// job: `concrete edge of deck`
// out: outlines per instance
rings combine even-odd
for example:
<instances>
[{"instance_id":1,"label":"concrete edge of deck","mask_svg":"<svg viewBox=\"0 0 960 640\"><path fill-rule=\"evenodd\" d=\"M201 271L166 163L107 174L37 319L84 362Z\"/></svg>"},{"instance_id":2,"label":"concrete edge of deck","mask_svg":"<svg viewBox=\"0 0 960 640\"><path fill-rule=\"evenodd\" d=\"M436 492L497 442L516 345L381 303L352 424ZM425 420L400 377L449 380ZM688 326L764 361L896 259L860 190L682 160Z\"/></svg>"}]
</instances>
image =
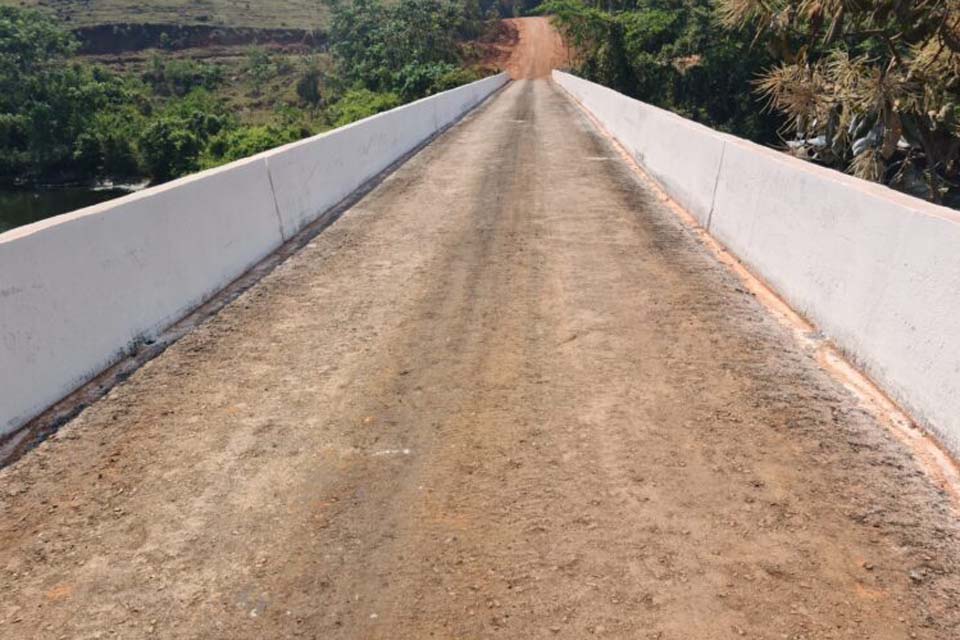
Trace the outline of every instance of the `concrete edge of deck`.
<instances>
[{"instance_id":1,"label":"concrete edge of deck","mask_svg":"<svg viewBox=\"0 0 960 640\"><path fill-rule=\"evenodd\" d=\"M209 317L322 229L390 172L508 82L507 74L498 74L314 137L144 191L0 234L0 411L0 465L59 426L182 335L197 320L189 315Z\"/></svg>"},{"instance_id":2,"label":"concrete edge of deck","mask_svg":"<svg viewBox=\"0 0 960 640\"><path fill-rule=\"evenodd\" d=\"M712 236L799 313L822 331L852 363L861 369L954 455L960 455L960 348L960 335L951 321L960 315L960 261L955 258L960 242L960 213L787 155L711 129L564 72L554 71L552 78L610 133L627 154Z\"/></svg>"}]
</instances>

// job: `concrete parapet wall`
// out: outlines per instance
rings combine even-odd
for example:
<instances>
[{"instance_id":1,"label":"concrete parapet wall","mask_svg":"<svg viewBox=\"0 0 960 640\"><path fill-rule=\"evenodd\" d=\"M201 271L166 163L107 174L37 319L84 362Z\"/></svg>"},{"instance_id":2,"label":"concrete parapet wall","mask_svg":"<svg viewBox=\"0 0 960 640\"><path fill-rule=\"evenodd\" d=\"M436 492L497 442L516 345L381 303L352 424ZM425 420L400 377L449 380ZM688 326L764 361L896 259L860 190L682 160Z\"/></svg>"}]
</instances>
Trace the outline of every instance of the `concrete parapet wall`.
<instances>
[{"instance_id":1,"label":"concrete parapet wall","mask_svg":"<svg viewBox=\"0 0 960 640\"><path fill-rule=\"evenodd\" d=\"M377 115L341 129L131 195L0 234L0 436L7 435L118 360L138 341L151 339L237 278L317 217L485 99L508 80L501 74Z\"/></svg>"},{"instance_id":2,"label":"concrete parapet wall","mask_svg":"<svg viewBox=\"0 0 960 640\"><path fill-rule=\"evenodd\" d=\"M610 89L562 72L554 71L554 79L569 93L588 109L633 157L668 190L673 198L705 225L709 217L725 141L713 130L656 107L629 98Z\"/></svg>"},{"instance_id":3,"label":"concrete parapet wall","mask_svg":"<svg viewBox=\"0 0 960 640\"><path fill-rule=\"evenodd\" d=\"M398 108L313 138L294 143L265 153L277 198L277 204L285 238L289 238L312 220L318 212L328 209L437 131L458 118L507 81L503 73Z\"/></svg>"},{"instance_id":4,"label":"concrete parapet wall","mask_svg":"<svg viewBox=\"0 0 960 640\"><path fill-rule=\"evenodd\" d=\"M823 332L886 391L950 449L960 455L960 330L955 326L960 314L960 213L786 155L693 123L677 124L682 118L568 74L554 71L554 80L576 98L704 227Z\"/></svg>"}]
</instances>

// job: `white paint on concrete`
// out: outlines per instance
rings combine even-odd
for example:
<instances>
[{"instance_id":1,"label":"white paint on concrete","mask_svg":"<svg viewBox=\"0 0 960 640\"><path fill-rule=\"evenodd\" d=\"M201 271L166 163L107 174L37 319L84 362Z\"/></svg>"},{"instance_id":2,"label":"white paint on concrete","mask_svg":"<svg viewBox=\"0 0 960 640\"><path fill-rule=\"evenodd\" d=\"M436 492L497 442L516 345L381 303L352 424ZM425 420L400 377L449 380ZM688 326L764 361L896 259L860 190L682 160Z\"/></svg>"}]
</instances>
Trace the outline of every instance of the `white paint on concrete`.
<instances>
[{"instance_id":1,"label":"white paint on concrete","mask_svg":"<svg viewBox=\"0 0 960 640\"><path fill-rule=\"evenodd\" d=\"M151 337L216 292L281 243L265 161L254 158L21 228L0 235L0 435L13 430L115 361L122 352L138 339Z\"/></svg>"},{"instance_id":2,"label":"white paint on concrete","mask_svg":"<svg viewBox=\"0 0 960 640\"><path fill-rule=\"evenodd\" d=\"M960 213L786 155L690 122L686 129L676 124L678 118L611 90L564 73L554 71L554 79L588 109L637 160L723 244L815 324L888 393L953 451L960 455L960 332L956 326L960 311Z\"/></svg>"},{"instance_id":3,"label":"white paint on concrete","mask_svg":"<svg viewBox=\"0 0 960 640\"><path fill-rule=\"evenodd\" d=\"M0 436L10 433L119 359L135 342L153 337L208 299L324 212L487 97L508 80L503 74L437 95L323 135L115 200L0 234Z\"/></svg>"}]
</instances>

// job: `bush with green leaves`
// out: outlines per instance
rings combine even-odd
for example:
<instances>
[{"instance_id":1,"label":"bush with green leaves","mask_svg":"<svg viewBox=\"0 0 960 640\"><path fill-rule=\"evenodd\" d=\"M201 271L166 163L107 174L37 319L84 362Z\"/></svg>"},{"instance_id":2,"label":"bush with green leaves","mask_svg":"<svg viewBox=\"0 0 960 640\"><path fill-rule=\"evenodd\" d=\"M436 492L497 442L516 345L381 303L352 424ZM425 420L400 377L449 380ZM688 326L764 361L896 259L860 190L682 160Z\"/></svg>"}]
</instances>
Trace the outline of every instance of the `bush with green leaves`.
<instances>
[{"instance_id":1,"label":"bush with green leaves","mask_svg":"<svg viewBox=\"0 0 960 640\"><path fill-rule=\"evenodd\" d=\"M165 116L154 120L143 132L139 142L144 161L147 169L154 180L163 181L195 171L199 169L199 158L204 146L204 140L181 119Z\"/></svg>"},{"instance_id":2,"label":"bush with green leaves","mask_svg":"<svg viewBox=\"0 0 960 640\"><path fill-rule=\"evenodd\" d=\"M331 8L330 48L336 58L340 79L347 87L367 89L371 92L398 95L404 100L412 100L435 92L443 77L444 86L449 85L461 63L458 38L478 31L478 23L482 22L479 5L451 0L401 0L390 5L380 0L327 0Z\"/></svg>"},{"instance_id":3,"label":"bush with green leaves","mask_svg":"<svg viewBox=\"0 0 960 640\"><path fill-rule=\"evenodd\" d=\"M407 65L398 71L394 79L393 84L401 98L406 101L414 100L437 92L437 88L442 78L450 78L460 68L456 65L449 63L413 63Z\"/></svg>"},{"instance_id":4,"label":"bush with green leaves","mask_svg":"<svg viewBox=\"0 0 960 640\"><path fill-rule=\"evenodd\" d=\"M483 78L483 74L475 69L460 67L449 69L450 70L435 78L430 90L431 94L449 90L469 83L477 81Z\"/></svg>"},{"instance_id":5,"label":"bush with green leaves","mask_svg":"<svg viewBox=\"0 0 960 640\"><path fill-rule=\"evenodd\" d=\"M413 100L478 79L478 73L462 68L459 39L479 32L484 24L482 0L399 0L388 4L379 0L346 0L335 5L332 38L336 72L330 71L321 56L306 58L298 75L287 57L259 47L250 50L241 76L259 92L264 85L289 76L296 106L280 100L268 122L243 123L226 111L225 102L215 95L224 87L224 67L162 53L153 57L146 70L137 76L123 76L78 60L75 40L46 13L0 6L0 181L46 183L147 177L157 183L209 166L221 164L305 137L324 127L344 125Z\"/></svg>"},{"instance_id":6,"label":"bush with green leaves","mask_svg":"<svg viewBox=\"0 0 960 640\"><path fill-rule=\"evenodd\" d=\"M216 166L247 157L286 144L300 140L310 133L299 127L274 124L267 125L241 126L226 130L211 139L202 163L204 167Z\"/></svg>"},{"instance_id":7,"label":"bush with green leaves","mask_svg":"<svg viewBox=\"0 0 960 640\"><path fill-rule=\"evenodd\" d=\"M277 75L277 68L272 57L269 52L261 48L253 48L248 51L245 66L245 73L253 90L255 95L260 95L264 84Z\"/></svg>"},{"instance_id":8,"label":"bush with green leaves","mask_svg":"<svg viewBox=\"0 0 960 640\"><path fill-rule=\"evenodd\" d=\"M222 104L204 90L198 89L179 100L172 102L148 124L138 140L138 145L148 176L155 181L165 181L197 170L201 167L200 159L209 141L226 129L235 125L232 118L223 112Z\"/></svg>"},{"instance_id":9,"label":"bush with green leaves","mask_svg":"<svg viewBox=\"0 0 960 640\"><path fill-rule=\"evenodd\" d=\"M322 84L323 74L319 68L312 64L302 71L297 81L296 88L296 92L298 97L302 103L315 107L319 106L323 104L324 98L321 87Z\"/></svg>"},{"instance_id":10,"label":"bush with green leaves","mask_svg":"<svg viewBox=\"0 0 960 640\"><path fill-rule=\"evenodd\" d=\"M210 64L187 59L172 58L159 55L154 55L151 60L150 68L143 74L143 80L160 96L183 96L198 88L212 91L221 85L224 79L223 69L218 65Z\"/></svg>"},{"instance_id":11,"label":"bush with green leaves","mask_svg":"<svg viewBox=\"0 0 960 640\"><path fill-rule=\"evenodd\" d=\"M402 101L397 94L386 92L374 92L367 89L354 89L344 94L330 109L330 116L334 126L339 127L396 107L401 105Z\"/></svg>"},{"instance_id":12,"label":"bush with green leaves","mask_svg":"<svg viewBox=\"0 0 960 640\"><path fill-rule=\"evenodd\" d=\"M539 11L549 14L577 55L576 70L582 76L644 101L670 110L713 127L765 143L777 142L781 118L765 110L752 91L752 81L773 60L767 51L754 46L750 36L725 30L716 19L714 0L627 0L623 2L588 4L580 0L551 0L540 6Z\"/></svg>"},{"instance_id":13,"label":"bush with green leaves","mask_svg":"<svg viewBox=\"0 0 960 640\"><path fill-rule=\"evenodd\" d=\"M97 113L90 124L78 137L75 143L73 159L76 167L83 175L99 177L124 178L136 178L142 175L142 165L137 140L145 126L146 118L138 109L131 105L125 105L118 108Z\"/></svg>"},{"instance_id":14,"label":"bush with green leaves","mask_svg":"<svg viewBox=\"0 0 960 640\"><path fill-rule=\"evenodd\" d=\"M106 136L107 121L116 121L122 112L136 118L142 89L118 76L98 68L74 62L70 58L76 49L76 42L47 16L39 12L0 6L0 181L77 180L101 175L107 167L116 164L126 167L135 154L114 135Z\"/></svg>"}]
</instances>

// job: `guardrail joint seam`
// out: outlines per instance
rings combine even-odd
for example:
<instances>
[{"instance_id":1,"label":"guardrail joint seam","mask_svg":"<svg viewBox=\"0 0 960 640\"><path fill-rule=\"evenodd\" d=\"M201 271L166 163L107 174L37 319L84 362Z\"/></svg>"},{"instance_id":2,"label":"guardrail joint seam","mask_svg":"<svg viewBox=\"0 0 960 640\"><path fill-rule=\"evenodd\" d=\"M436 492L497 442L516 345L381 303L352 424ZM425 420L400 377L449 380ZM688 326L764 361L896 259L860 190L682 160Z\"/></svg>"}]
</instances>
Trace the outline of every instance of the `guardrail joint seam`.
<instances>
[{"instance_id":1,"label":"guardrail joint seam","mask_svg":"<svg viewBox=\"0 0 960 640\"><path fill-rule=\"evenodd\" d=\"M268 180L275 208L275 214L277 218L279 234L280 234L281 243L286 242L288 239L284 231L283 224L278 201L270 167L269 159L264 159L264 163L266 168Z\"/></svg>"},{"instance_id":2,"label":"guardrail joint seam","mask_svg":"<svg viewBox=\"0 0 960 640\"><path fill-rule=\"evenodd\" d=\"M727 143L723 142L721 146L721 153L711 199L711 204L704 227L707 232L711 230L712 219L715 211L717 194L725 157L725 152Z\"/></svg>"}]
</instances>

